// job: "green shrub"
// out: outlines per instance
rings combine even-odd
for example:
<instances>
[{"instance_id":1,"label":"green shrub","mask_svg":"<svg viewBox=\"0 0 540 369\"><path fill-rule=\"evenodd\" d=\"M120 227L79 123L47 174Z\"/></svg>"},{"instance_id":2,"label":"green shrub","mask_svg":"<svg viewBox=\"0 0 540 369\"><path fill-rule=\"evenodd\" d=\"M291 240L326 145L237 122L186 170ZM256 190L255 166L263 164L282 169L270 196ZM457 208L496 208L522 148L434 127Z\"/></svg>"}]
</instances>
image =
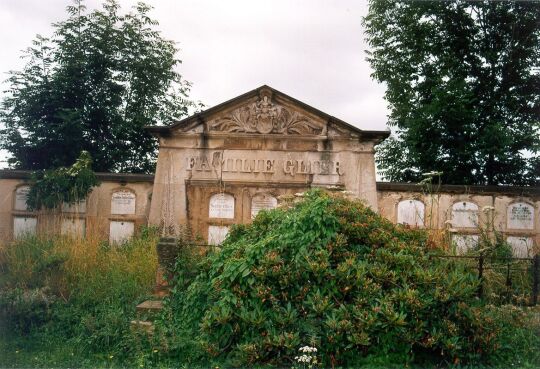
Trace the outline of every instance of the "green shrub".
<instances>
[{"instance_id":1,"label":"green shrub","mask_svg":"<svg viewBox=\"0 0 540 369\"><path fill-rule=\"evenodd\" d=\"M168 303L171 326L184 337L178 347L179 352L189 347L205 357L238 365L257 364L291 365L299 346L307 344L318 348L324 366L339 365L350 366L383 360L383 364L399 363L487 363L501 347L502 322L489 315L476 297L478 282L476 276L448 261L428 257L425 232L395 226L360 203L319 191L312 191L300 202L288 209L278 209L260 214L251 225L234 227L220 251L212 254L197 266L202 269L192 283L186 283L181 274Z\"/></svg>"},{"instance_id":2,"label":"green shrub","mask_svg":"<svg viewBox=\"0 0 540 369\"><path fill-rule=\"evenodd\" d=\"M82 151L80 155L73 165L68 168L64 167L34 172L32 176L32 183L27 201L29 208L34 209L40 209L42 208L53 209L58 207L64 203L72 204L86 198L95 186L100 185L95 173L91 170L92 160L90 154L86 151Z\"/></svg>"}]
</instances>

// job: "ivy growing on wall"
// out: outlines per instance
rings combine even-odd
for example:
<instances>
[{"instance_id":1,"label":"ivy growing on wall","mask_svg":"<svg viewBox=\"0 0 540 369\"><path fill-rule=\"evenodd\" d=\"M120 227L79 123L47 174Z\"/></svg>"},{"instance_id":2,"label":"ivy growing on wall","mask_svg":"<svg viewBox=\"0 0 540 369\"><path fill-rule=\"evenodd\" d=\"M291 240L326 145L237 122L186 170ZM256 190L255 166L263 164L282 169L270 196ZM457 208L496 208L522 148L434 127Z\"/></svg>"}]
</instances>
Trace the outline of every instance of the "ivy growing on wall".
<instances>
[{"instance_id":1,"label":"ivy growing on wall","mask_svg":"<svg viewBox=\"0 0 540 369\"><path fill-rule=\"evenodd\" d=\"M92 160L90 154L86 151L82 151L80 155L73 165L69 167L60 167L56 169L40 171L35 171L32 175L32 182L27 201L28 207L35 210L42 209L53 209L59 207L62 203L73 204L85 199L95 186L100 185L95 173L91 170Z\"/></svg>"}]
</instances>

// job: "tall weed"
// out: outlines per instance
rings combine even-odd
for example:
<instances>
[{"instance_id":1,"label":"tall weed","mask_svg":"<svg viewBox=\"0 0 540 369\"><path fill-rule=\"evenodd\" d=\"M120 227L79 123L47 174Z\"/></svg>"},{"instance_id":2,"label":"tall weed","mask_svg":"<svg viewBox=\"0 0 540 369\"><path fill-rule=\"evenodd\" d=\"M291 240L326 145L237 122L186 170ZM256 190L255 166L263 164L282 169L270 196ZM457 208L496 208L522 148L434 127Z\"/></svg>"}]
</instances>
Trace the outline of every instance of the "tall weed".
<instances>
[{"instance_id":1,"label":"tall weed","mask_svg":"<svg viewBox=\"0 0 540 369\"><path fill-rule=\"evenodd\" d=\"M0 267L2 271L0 282L0 328L8 334L0 341L0 346L5 345L8 340L20 341L22 346L41 342L46 346L54 342L67 342L78 351L91 355L95 354L121 357L125 351L126 342L130 342L132 333L129 329L129 322L135 315L135 305L148 296L154 284L157 266L156 244L157 236L155 232L145 232L142 236L115 247L94 238L81 239L57 236L47 237L28 237L0 248ZM13 364L0 347L0 355L7 361L0 364Z\"/></svg>"}]
</instances>

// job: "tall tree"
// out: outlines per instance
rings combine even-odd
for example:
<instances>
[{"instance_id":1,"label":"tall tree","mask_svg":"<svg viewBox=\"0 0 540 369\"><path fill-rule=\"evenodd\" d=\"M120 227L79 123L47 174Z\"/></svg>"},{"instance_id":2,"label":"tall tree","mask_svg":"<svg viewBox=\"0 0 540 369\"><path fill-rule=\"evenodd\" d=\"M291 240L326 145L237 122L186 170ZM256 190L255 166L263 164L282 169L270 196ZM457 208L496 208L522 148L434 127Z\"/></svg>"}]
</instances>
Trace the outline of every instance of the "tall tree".
<instances>
[{"instance_id":1,"label":"tall tree","mask_svg":"<svg viewBox=\"0 0 540 369\"><path fill-rule=\"evenodd\" d=\"M420 179L423 172L442 171L444 183L479 184L529 184L540 183L540 1L414 1L370 0L369 12L363 21L371 50L367 55L374 71L373 77L386 85L386 97L390 110L388 124L394 131L392 137L380 147L377 157L379 170L385 179L396 181L415 181Z\"/></svg>"},{"instance_id":2,"label":"tall tree","mask_svg":"<svg viewBox=\"0 0 540 369\"><path fill-rule=\"evenodd\" d=\"M22 71L12 72L8 82L10 86L2 102L0 116L4 127L0 132L0 148L7 150L13 155L9 160L11 166L26 169L43 169L72 165L83 150L89 152L93 159L93 170L100 171L150 172L154 168L157 141L143 130L143 126L168 123L174 118L184 115L194 104L188 100L189 85L176 70L181 61L176 56L178 51L174 42L164 39L156 29L157 22L148 16L150 7L140 2L129 14L122 14L117 0L106 0L98 10L88 11L81 0L67 7L68 19L53 25L55 34L50 39L38 36L26 53L27 63Z\"/></svg>"}]
</instances>

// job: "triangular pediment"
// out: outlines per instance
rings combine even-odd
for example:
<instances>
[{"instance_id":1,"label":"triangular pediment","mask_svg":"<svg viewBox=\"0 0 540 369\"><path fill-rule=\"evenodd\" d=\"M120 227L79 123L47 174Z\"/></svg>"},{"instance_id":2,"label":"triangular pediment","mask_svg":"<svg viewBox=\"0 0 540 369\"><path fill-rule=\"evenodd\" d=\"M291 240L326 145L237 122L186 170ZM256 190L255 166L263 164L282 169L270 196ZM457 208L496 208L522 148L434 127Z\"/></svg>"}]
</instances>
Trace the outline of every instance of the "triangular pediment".
<instances>
[{"instance_id":1,"label":"triangular pediment","mask_svg":"<svg viewBox=\"0 0 540 369\"><path fill-rule=\"evenodd\" d=\"M364 131L318 110L298 100L292 98L268 86L263 86L259 88L175 123L167 127L149 127L150 131L159 135L198 134L202 133L215 134L255 135L260 134L264 135L307 136L348 137L350 138L373 135L374 131ZM385 131L377 132L381 140L389 134Z\"/></svg>"}]
</instances>

